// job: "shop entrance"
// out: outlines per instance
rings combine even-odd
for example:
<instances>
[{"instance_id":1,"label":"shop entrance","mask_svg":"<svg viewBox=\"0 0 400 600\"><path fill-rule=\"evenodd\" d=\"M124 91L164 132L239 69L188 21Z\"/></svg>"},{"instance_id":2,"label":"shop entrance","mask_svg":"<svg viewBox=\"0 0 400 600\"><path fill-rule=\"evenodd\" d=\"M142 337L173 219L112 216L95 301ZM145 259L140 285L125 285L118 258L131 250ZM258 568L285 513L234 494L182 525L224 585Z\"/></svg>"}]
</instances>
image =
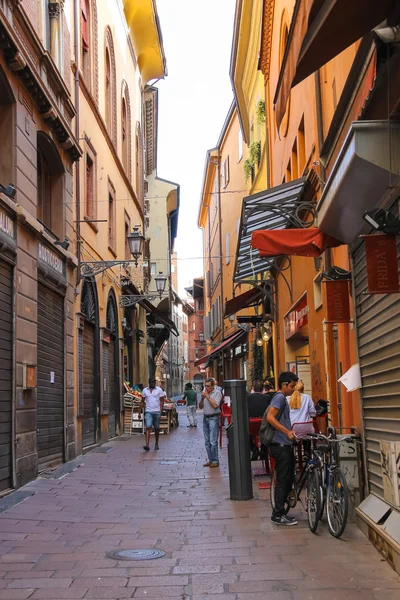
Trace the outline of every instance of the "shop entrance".
<instances>
[{"instance_id":1,"label":"shop entrance","mask_svg":"<svg viewBox=\"0 0 400 600\"><path fill-rule=\"evenodd\" d=\"M13 379L12 372L13 355L12 346L13 327L12 276L12 266L5 262L0 261L0 409L0 492L4 491L12 487L12 383Z\"/></svg>"}]
</instances>

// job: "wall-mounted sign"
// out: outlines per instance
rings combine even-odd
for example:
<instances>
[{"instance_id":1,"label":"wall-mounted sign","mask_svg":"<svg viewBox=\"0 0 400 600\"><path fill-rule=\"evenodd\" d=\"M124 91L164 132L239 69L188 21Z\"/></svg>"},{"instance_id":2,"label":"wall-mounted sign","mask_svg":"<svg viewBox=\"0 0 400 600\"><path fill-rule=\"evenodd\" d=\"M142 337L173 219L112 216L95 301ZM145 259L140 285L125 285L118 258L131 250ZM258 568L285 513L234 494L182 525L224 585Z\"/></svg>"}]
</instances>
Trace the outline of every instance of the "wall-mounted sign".
<instances>
[{"instance_id":1,"label":"wall-mounted sign","mask_svg":"<svg viewBox=\"0 0 400 600\"><path fill-rule=\"evenodd\" d=\"M397 243L396 236L390 235L377 234L365 236L365 243L367 270L368 292L372 294L396 293L400 291L399 280L397 254Z\"/></svg>"},{"instance_id":2,"label":"wall-mounted sign","mask_svg":"<svg viewBox=\"0 0 400 600\"><path fill-rule=\"evenodd\" d=\"M0 231L4 233L8 238L14 239L15 235L15 231L14 222L9 216L7 213L0 209Z\"/></svg>"},{"instance_id":3,"label":"wall-mounted sign","mask_svg":"<svg viewBox=\"0 0 400 600\"><path fill-rule=\"evenodd\" d=\"M307 295L304 295L290 312L284 317L285 329L285 336L286 340L287 340L297 333L300 329L308 324L308 316L309 308L307 302Z\"/></svg>"},{"instance_id":4,"label":"wall-mounted sign","mask_svg":"<svg viewBox=\"0 0 400 600\"><path fill-rule=\"evenodd\" d=\"M57 254L45 246L40 243L38 245L38 258L39 262L59 274L63 276L64 274L64 264Z\"/></svg>"},{"instance_id":5,"label":"wall-mounted sign","mask_svg":"<svg viewBox=\"0 0 400 600\"><path fill-rule=\"evenodd\" d=\"M325 281L326 291L327 315L326 322L331 323L346 323L350 322L349 284L348 281Z\"/></svg>"}]
</instances>

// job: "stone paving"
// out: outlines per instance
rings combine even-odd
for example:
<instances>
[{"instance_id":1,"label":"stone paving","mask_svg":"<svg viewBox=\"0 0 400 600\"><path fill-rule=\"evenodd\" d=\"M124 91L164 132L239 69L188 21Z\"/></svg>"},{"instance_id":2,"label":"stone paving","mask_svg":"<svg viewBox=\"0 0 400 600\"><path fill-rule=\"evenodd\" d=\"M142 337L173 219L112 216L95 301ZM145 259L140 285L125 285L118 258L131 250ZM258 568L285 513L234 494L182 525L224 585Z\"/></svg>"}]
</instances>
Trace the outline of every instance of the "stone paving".
<instances>
[{"instance_id":1,"label":"stone paving","mask_svg":"<svg viewBox=\"0 0 400 600\"><path fill-rule=\"evenodd\" d=\"M161 436L160 449L146 453L142 449L142 436L126 436L106 445L109 452L93 451L83 457L82 466L60 480L40 479L23 488L35 494L0 515L0 600L34 599L43 600L81 599L231 600L400 600L400 582L396 574L355 526L349 525L342 540L332 538L324 525L316 536L309 532L302 508L293 512L300 520L299 527L281 530L270 524L269 492L254 485L255 499L245 502L230 502L225 439L220 469L205 470L202 429L186 429L186 417L180 416L181 427L167 436ZM111 550L130 549L163 549L166 556L153 561L133 562L113 560L106 556Z\"/></svg>"}]
</instances>

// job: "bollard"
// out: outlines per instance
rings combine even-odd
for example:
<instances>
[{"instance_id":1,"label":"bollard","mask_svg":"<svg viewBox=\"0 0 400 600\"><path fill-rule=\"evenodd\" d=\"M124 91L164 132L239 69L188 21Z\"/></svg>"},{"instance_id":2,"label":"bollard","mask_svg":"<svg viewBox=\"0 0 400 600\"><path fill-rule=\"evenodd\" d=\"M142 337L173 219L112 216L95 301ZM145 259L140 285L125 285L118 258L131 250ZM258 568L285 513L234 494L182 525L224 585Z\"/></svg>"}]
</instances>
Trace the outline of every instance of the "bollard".
<instances>
[{"instance_id":1,"label":"bollard","mask_svg":"<svg viewBox=\"0 0 400 600\"><path fill-rule=\"evenodd\" d=\"M247 399L246 382L243 380L226 380L224 384L225 395L230 397L231 401L232 421L227 430L228 444L228 455L230 494L230 499L239 501L248 500L253 498L249 435L249 429Z\"/></svg>"}]
</instances>

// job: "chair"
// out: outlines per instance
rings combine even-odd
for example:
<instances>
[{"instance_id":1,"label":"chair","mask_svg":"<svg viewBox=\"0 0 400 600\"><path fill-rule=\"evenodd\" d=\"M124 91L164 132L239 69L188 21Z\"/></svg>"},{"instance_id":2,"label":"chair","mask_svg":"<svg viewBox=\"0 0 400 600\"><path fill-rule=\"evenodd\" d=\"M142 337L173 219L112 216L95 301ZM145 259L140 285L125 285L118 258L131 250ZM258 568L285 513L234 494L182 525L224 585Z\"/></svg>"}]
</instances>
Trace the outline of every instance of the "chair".
<instances>
[{"instance_id":1,"label":"chair","mask_svg":"<svg viewBox=\"0 0 400 600\"><path fill-rule=\"evenodd\" d=\"M220 439L219 440L219 445L221 449L222 447L222 436L223 424L226 418L228 420L228 424L232 423L231 422L232 414L231 409L228 405L228 404L224 403L222 406L220 416L219 434Z\"/></svg>"}]
</instances>

